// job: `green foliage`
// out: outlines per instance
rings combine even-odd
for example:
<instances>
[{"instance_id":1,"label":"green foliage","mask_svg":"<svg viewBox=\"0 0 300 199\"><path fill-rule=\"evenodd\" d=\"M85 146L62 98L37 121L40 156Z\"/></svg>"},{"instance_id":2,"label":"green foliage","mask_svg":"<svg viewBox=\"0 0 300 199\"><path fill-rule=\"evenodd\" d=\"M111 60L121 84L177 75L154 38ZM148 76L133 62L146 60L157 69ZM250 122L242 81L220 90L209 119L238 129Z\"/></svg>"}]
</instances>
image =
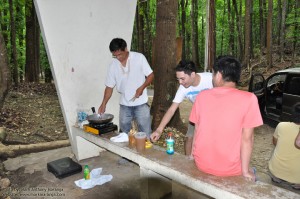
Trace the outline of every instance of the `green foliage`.
<instances>
[{"instance_id":1,"label":"green foliage","mask_svg":"<svg viewBox=\"0 0 300 199\"><path fill-rule=\"evenodd\" d=\"M156 31L156 0L154 0L142 1L138 0L138 4L140 9L145 4L147 5L142 8L146 7L145 10L141 9L138 10L138 14L142 15L144 20L144 27L141 28L144 32L144 36L145 40L143 41L146 47L146 52L144 52L148 60L151 60L152 56L152 41L155 37ZM138 37L137 22L135 17L134 29L132 37L131 50L134 51L138 51Z\"/></svg>"},{"instance_id":2,"label":"green foliage","mask_svg":"<svg viewBox=\"0 0 300 199\"><path fill-rule=\"evenodd\" d=\"M228 0L215 0L216 34L216 55L225 54L229 51L229 38L232 33L234 37L234 41L235 57L239 54L237 45L238 37L236 15L233 5L231 5L231 13L234 17L234 29L230 31L228 17ZM26 14L30 14L27 9L33 6L31 0L13 0L16 31L16 42L19 72L24 72L24 68L26 57ZM152 56L152 42L156 35L156 0L152 0L142 1L138 0L138 4L142 4L147 6L140 6L138 12L140 15L144 16L144 27L142 27L144 34L145 53L151 64ZM290 0L288 3L285 28L285 46L295 42L299 47L300 31L300 8L296 8L296 0ZM183 0L188 3L184 9L186 16L186 24L181 24L182 11L181 0L178 0L178 17L177 35L182 37L182 26L185 25L185 46L186 58L191 59L192 55L192 33L191 6L192 0ZM207 1L198 1L198 40L200 65L203 65L205 44L202 43L205 37L206 29L206 11ZM8 0L0 0L0 30L4 36L9 59L12 51L10 40L10 16ZM252 1L253 7L251 11L252 15L252 38L253 52L254 56L261 54L260 49L260 35L262 31L260 29L260 8L259 1ZM278 34L280 26L278 18L281 11L280 6L280 1L273 1L273 44L278 38ZM40 58L42 71L50 68L46 51L42 40L40 43ZM245 6L245 1L236 1L239 14L241 18L241 23L242 39L244 39L244 28ZM131 49L137 51L138 47L137 35L138 31L135 24L132 42ZM263 11L264 17L265 21L268 13L268 4Z\"/></svg>"},{"instance_id":3,"label":"green foliage","mask_svg":"<svg viewBox=\"0 0 300 199\"><path fill-rule=\"evenodd\" d=\"M286 37L288 41L294 42L298 42L300 38L300 8L297 9L293 6L292 12L288 13L286 21Z\"/></svg>"}]
</instances>

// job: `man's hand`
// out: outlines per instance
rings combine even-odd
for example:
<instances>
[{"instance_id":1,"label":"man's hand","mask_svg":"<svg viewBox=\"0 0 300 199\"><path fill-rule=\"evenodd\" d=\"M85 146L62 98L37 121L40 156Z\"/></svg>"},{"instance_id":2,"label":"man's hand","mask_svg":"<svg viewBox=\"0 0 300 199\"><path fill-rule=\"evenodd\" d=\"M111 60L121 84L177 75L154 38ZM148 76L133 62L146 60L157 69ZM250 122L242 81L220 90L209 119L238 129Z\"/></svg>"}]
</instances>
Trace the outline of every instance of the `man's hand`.
<instances>
[{"instance_id":1,"label":"man's hand","mask_svg":"<svg viewBox=\"0 0 300 199\"><path fill-rule=\"evenodd\" d=\"M159 139L161 135L161 132L160 134L157 130L155 131L150 135L151 141L156 142L158 139L159 141Z\"/></svg>"},{"instance_id":2,"label":"man's hand","mask_svg":"<svg viewBox=\"0 0 300 199\"><path fill-rule=\"evenodd\" d=\"M255 170L250 170L249 168L248 172L243 173L243 175L247 180L255 182L256 181L256 177L254 171Z\"/></svg>"},{"instance_id":3,"label":"man's hand","mask_svg":"<svg viewBox=\"0 0 300 199\"><path fill-rule=\"evenodd\" d=\"M105 105L101 105L98 109L98 113L101 114L103 114L105 112L106 108L106 106Z\"/></svg>"},{"instance_id":4,"label":"man's hand","mask_svg":"<svg viewBox=\"0 0 300 199\"><path fill-rule=\"evenodd\" d=\"M188 157L189 160L194 160L194 157L191 153Z\"/></svg>"},{"instance_id":5,"label":"man's hand","mask_svg":"<svg viewBox=\"0 0 300 199\"><path fill-rule=\"evenodd\" d=\"M138 98L143 94L143 92L144 88L142 86L140 87L136 90L135 97Z\"/></svg>"}]
</instances>

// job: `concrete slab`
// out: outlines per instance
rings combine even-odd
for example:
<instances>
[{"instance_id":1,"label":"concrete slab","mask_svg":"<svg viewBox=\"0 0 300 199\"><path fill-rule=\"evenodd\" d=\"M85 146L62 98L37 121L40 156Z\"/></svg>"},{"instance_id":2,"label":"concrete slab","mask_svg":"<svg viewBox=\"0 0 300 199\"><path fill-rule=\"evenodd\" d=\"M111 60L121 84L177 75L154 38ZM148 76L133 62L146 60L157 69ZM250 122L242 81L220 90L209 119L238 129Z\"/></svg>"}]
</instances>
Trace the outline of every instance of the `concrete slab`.
<instances>
[{"instance_id":1,"label":"concrete slab","mask_svg":"<svg viewBox=\"0 0 300 199\"><path fill-rule=\"evenodd\" d=\"M74 158L70 147L64 148L37 153L30 154L7 160L4 163L6 169L13 173L10 178L13 185L2 192L1 197L5 194L11 196L11 198L38 198L51 199L55 198L60 199L70 198L107 199L122 198L129 199L140 198L140 185L139 181L140 173L138 165L134 163L122 160L121 157L107 151L102 151L99 157L91 158L80 161L78 162L82 165L88 164L91 169L96 168L102 168L102 174L104 175L111 174L113 177L112 181L106 183L87 190L83 190L75 185L74 181L83 178L83 172L61 179L56 178L53 174L47 171L47 162L66 157Z\"/></svg>"},{"instance_id":2,"label":"concrete slab","mask_svg":"<svg viewBox=\"0 0 300 199\"><path fill-rule=\"evenodd\" d=\"M38 198L51 199L55 198L59 199L72 198L105 199L122 198L126 199L128 198L133 199L141 197L141 186L140 182L144 182L140 178L140 167L134 163L126 161L119 156L107 151L101 152L99 157L91 158L80 161L78 162L82 165L88 164L91 168L103 168L102 175L112 174L113 178L111 182L86 190L82 190L74 184L74 181L83 178L83 173L76 174L62 179L57 179L52 173L48 172L46 166L48 162L65 157L70 157L74 159L70 146L62 149L51 150L39 153L33 153L10 159L4 162L5 168L10 171L11 174L9 178L13 185L0 193L0 198L9 195L13 198L19 198L23 199L32 198ZM172 195L166 193L165 198L208 198L206 196L199 197L199 193L197 193L195 197L193 192L186 192L186 188L183 188L180 184L180 190L177 185L177 191L173 191ZM263 182L272 184L269 177L263 173L259 173L259 180ZM290 190L296 193L300 194L298 191ZM284 188L288 187L280 186Z\"/></svg>"}]
</instances>

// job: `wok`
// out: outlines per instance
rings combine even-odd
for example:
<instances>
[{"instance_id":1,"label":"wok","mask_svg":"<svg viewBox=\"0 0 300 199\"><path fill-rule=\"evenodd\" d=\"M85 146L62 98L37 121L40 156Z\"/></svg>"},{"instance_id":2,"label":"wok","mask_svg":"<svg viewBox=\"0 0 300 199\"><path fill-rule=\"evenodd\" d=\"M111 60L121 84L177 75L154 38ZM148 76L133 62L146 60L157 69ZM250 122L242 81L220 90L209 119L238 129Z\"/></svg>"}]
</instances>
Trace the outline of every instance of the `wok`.
<instances>
[{"instance_id":1,"label":"wok","mask_svg":"<svg viewBox=\"0 0 300 199\"><path fill-rule=\"evenodd\" d=\"M87 119L89 122L90 123L104 124L108 123L112 121L114 117L112 114L105 113L100 115L100 114L95 113L95 109L96 108L92 107L93 114L88 116L87 115Z\"/></svg>"}]
</instances>

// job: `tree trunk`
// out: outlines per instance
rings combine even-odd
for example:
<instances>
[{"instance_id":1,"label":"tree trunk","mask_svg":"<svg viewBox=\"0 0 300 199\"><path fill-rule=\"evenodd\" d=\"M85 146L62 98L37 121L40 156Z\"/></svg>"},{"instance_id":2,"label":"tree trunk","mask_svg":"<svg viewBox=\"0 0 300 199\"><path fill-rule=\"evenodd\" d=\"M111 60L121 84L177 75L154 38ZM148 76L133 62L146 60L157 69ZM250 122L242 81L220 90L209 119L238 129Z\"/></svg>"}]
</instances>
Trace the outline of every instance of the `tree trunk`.
<instances>
[{"instance_id":1,"label":"tree trunk","mask_svg":"<svg viewBox=\"0 0 300 199\"><path fill-rule=\"evenodd\" d=\"M268 0L268 10L267 27L267 67L270 68L272 67L272 24L273 8L273 0Z\"/></svg>"},{"instance_id":2,"label":"tree trunk","mask_svg":"<svg viewBox=\"0 0 300 199\"><path fill-rule=\"evenodd\" d=\"M170 106L175 95L177 90L177 82L175 76L174 69L176 66L176 22L178 6L177 0L167 1L161 0L157 0L157 8L155 48L154 55L155 59L154 70L155 77L154 82L154 97L152 105L152 109L153 119L152 128L156 129L160 122L161 122L162 118ZM178 109L169 123L169 125L175 127L179 129L182 124L180 117L179 109Z\"/></svg>"},{"instance_id":3,"label":"tree trunk","mask_svg":"<svg viewBox=\"0 0 300 199\"><path fill-rule=\"evenodd\" d=\"M205 60L205 54L204 56L205 52L205 29L204 22L205 24L204 20L204 16L202 13L201 18L201 39L200 46L199 50L200 48L199 55L200 53L200 58L201 60ZM204 64L204 61L202 61L202 64ZM204 66L203 68L205 68Z\"/></svg>"},{"instance_id":4,"label":"tree trunk","mask_svg":"<svg viewBox=\"0 0 300 199\"><path fill-rule=\"evenodd\" d=\"M0 110L2 109L4 101L9 89L10 83L10 75L8 61L7 53L6 48L5 42L2 34L0 30Z\"/></svg>"},{"instance_id":5,"label":"tree trunk","mask_svg":"<svg viewBox=\"0 0 300 199\"><path fill-rule=\"evenodd\" d=\"M41 39L40 34L40 30L38 21L37 16L35 9L32 10L34 10L34 35L35 45L34 49L35 57L35 65L37 80L36 82L39 82L39 76L42 71L42 69L40 63L40 41ZM34 6L32 7L34 8Z\"/></svg>"},{"instance_id":6,"label":"tree trunk","mask_svg":"<svg viewBox=\"0 0 300 199\"><path fill-rule=\"evenodd\" d=\"M215 0L211 0L207 2L207 11L208 9L207 18L207 23L206 42L206 52L205 71L208 70L210 70L211 71L213 63L214 63L216 55L216 36L215 29L216 25L215 12Z\"/></svg>"},{"instance_id":7,"label":"tree trunk","mask_svg":"<svg viewBox=\"0 0 300 199\"><path fill-rule=\"evenodd\" d=\"M240 60L243 60L243 48L242 35L242 31L241 27L242 27L241 21L241 17L238 11L237 4L236 0L233 0L233 6L235 11L236 17L236 25L238 33L238 40L239 52L239 56L238 56Z\"/></svg>"},{"instance_id":8,"label":"tree trunk","mask_svg":"<svg viewBox=\"0 0 300 199\"><path fill-rule=\"evenodd\" d=\"M69 140L58 140L60 141L56 141L40 143L25 145L9 145L7 146L0 143L0 157L5 158L13 158L24 154L40 152L53 149L70 146L70 144Z\"/></svg>"},{"instance_id":9,"label":"tree trunk","mask_svg":"<svg viewBox=\"0 0 300 199\"><path fill-rule=\"evenodd\" d=\"M180 0L181 10L181 32L180 34L183 39L182 48L183 46L182 51L182 59L186 59L186 30L185 26L186 22L186 5L188 4L188 0Z\"/></svg>"},{"instance_id":10,"label":"tree trunk","mask_svg":"<svg viewBox=\"0 0 300 199\"><path fill-rule=\"evenodd\" d=\"M176 64L178 64L182 59L182 47L183 39L181 37L177 37L179 38L176 38Z\"/></svg>"},{"instance_id":11,"label":"tree trunk","mask_svg":"<svg viewBox=\"0 0 300 199\"><path fill-rule=\"evenodd\" d=\"M292 59L292 63L295 63L296 58L297 54L296 49L298 41L299 35L298 37L299 31L298 33L299 29L299 26L297 22L295 25L293 36L293 44ZM297 20L298 16L299 5L300 3L299 1L296 1L295 8L295 12L294 17L295 21ZM298 53L299 55L299 52Z\"/></svg>"},{"instance_id":12,"label":"tree trunk","mask_svg":"<svg viewBox=\"0 0 300 199\"><path fill-rule=\"evenodd\" d=\"M250 1L251 5L250 16L250 25L251 23L250 30L250 64L251 62L251 58L254 58L255 57L254 52L254 46L257 42L257 37L253 37L253 26L255 23L255 18L253 16L253 1ZM256 42L255 40L256 38Z\"/></svg>"},{"instance_id":13,"label":"tree trunk","mask_svg":"<svg viewBox=\"0 0 300 199\"><path fill-rule=\"evenodd\" d=\"M152 44L151 46L152 41L151 28L151 20L149 15L150 9L149 10L150 5L149 1L147 1L144 3L146 8L145 9L145 19L146 23L145 30L145 55L147 59L147 60L151 60L152 59L151 54L151 48Z\"/></svg>"},{"instance_id":14,"label":"tree trunk","mask_svg":"<svg viewBox=\"0 0 300 199\"><path fill-rule=\"evenodd\" d=\"M16 25L16 30L18 41L18 50L17 55L18 53L18 59L23 60L21 57L24 55L25 43L24 44L25 37L24 33L25 27L25 20L23 20L25 15L24 6L24 2L22 1L17 1L16 4L16 14L15 21L17 22ZM18 61L19 69L18 73L19 75L19 82L23 82L24 78L24 71L25 67L23 63Z\"/></svg>"},{"instance_id":15,"label":"tree trunk","mask_svg":"<svg viewBox=\"0 0 300 199\"><path fill-rule=\"evenodd\" d=\"M282 13L283 15L282 11L283 13L282 6L282 0L278 0L277 3L277 23L275 24L277 27L277 32L276 36L277 40L277 44L280 46L281 33L282 29L281 31L282 23Z\"/></svg>"},{"instance_id":16,"label":"tree trunk","mask_svg":"<svg viewBox=\"0 0 300 199\"><path fill-rule=\"evenodd\" d=\"M11 29L10 28L11 42L11 51L12 49L11 58L11 62L13 66L13 81L15 86L18 87L19 83L18 77L18 67L17 56L16 39L16 30L14 16L13 1L11 0L9 0L10 19L10 23Z\"/></svg>"},{"instance_id":17,"label":"tree trunk","mask_svg":"<svg viewBox=\"0 0 300 199\"><path fill-rule=\"evenodd\" d=\"M192 17L192 59L198 68L199 64L199 57L198 34L198 0L192 0L191 19Z\"/></svg>"},{"instance_id":18,"label":"tree trunk","mask_svg":"<svg viewBox=\"0 0 300 199\"><path fill-rule=\"evenodd\" d=\"M25 81L28 82L39 82L39 71L36 60L37 51L36 46L37 48L36 41L37 43L36 26L36 19L35 12L32 0L26 0L26 6L25 4L26 14L26 54L25 75Z\"/></svg>"},{"instance_id":19,"label":"tree trunk","mask_svg":"<svg viewBox=\"0 0 300 199\"><path fill-rule=\"evenodd\" d=\"M45 83L51 83L51 82L53 78L51 70L48 66L47 69L46 67L44 71L45 75Z\"/></svg>"},{"instance_id":20,"label":"tree trunk","mask_svg":"<svg viewBox=\"0 0 300 199\"><path fill-rule=\"evenodd\" d=\"M286 16L287 4L287 0L283 0L281 19L281 27L279 28L280 30L280 41L279 39L280 47L280 58L281 62L284 62L284 56L283 58L284 53L284 49L285 37L285 26Z\"/></svg>"},{"instance_id":21,"label":"tree trunk","mask_svg":"<svg viewBox=\"0 0 300 199\"><path fill-rule=\"evenodd\" d=\"M260 0L260 47L261 55L263 55L266 47L266 19L265 15L266 7L266 0Z\"/></svg>"},{"instance_id":22,"label":"tree trunk","mask_svg":"<svg viewBox=\"0 0 300 199\"><path fill-rule=\"evenodd\" d=\"M228 53L232 55L234 54L234 15L232 11L231 10L231 1L229 0L227 0L228 11L228 15L229 31L229 48Z\"/></svg>"},{"instance_id":23,"label":"tree trunk","mask_svg":"<svg viewBox=\"0 0 300 199\"><path fill-rule=\"evenodd\" d=\"M135 18L133 26L133 30L131 44L131 50L136 49L134 50L138 51L138 42L139 38L137 37L139 37L138 30L138 6L136 6Z\"/></svg>"},{"instance_id":24,"label":"tree trunk","mask_svg":"<svg viewBox=\"0 0 300 199\"><path fill-rule=\"evenodd\" d=\"M139 8L138 3L136 7L135 18L133 30L132 41L131 40L132 46L131 44L131 49L136 49L138 52L139 46L139 35L140 37L139 30L139 13L138 15L139 11Z\"/></svg>"},{"instance_id":25,"label":"tree trunk","mask_svg":"<svg viewBox=\"0 0 300 199\"><path fill-rule=\"evenodd\" d=\"M143 54L145 54L144 43L144 16L143 16L145 12L143 5L144 3L140 1L138 3L138 12L135 14L138 16L137 19L137 27L138 43L138 51L142 53Z\"/></svg>"},{"instance_id":26,"label":"tree trunk","mask_svg":"<svg viewBox=\"0 0 300 199\"><path fill-rule=\"evenodd\" d=\"M222 27L221 40L221 55L225 54L223 52L224 38L224 27ZM225 20L226 10L226 0L224 0L223 4L224 3L222 18L222 22L226 21Z\"/></svg>"},{"instance_id":27,"label":"tree trunk","mask_svg":"<svg viewBox=\"0 0 300 199\"><path fill-rule=\"evenodd\" d=\"M251 7L251 1L253 0L246 0L245 3L245 42L244 47L245 45L244 54L244 59L242 66L247 68L250 69L250 51L251 45L250 41L251 23L250 13Z\"/></svg>"}]
</instances>

